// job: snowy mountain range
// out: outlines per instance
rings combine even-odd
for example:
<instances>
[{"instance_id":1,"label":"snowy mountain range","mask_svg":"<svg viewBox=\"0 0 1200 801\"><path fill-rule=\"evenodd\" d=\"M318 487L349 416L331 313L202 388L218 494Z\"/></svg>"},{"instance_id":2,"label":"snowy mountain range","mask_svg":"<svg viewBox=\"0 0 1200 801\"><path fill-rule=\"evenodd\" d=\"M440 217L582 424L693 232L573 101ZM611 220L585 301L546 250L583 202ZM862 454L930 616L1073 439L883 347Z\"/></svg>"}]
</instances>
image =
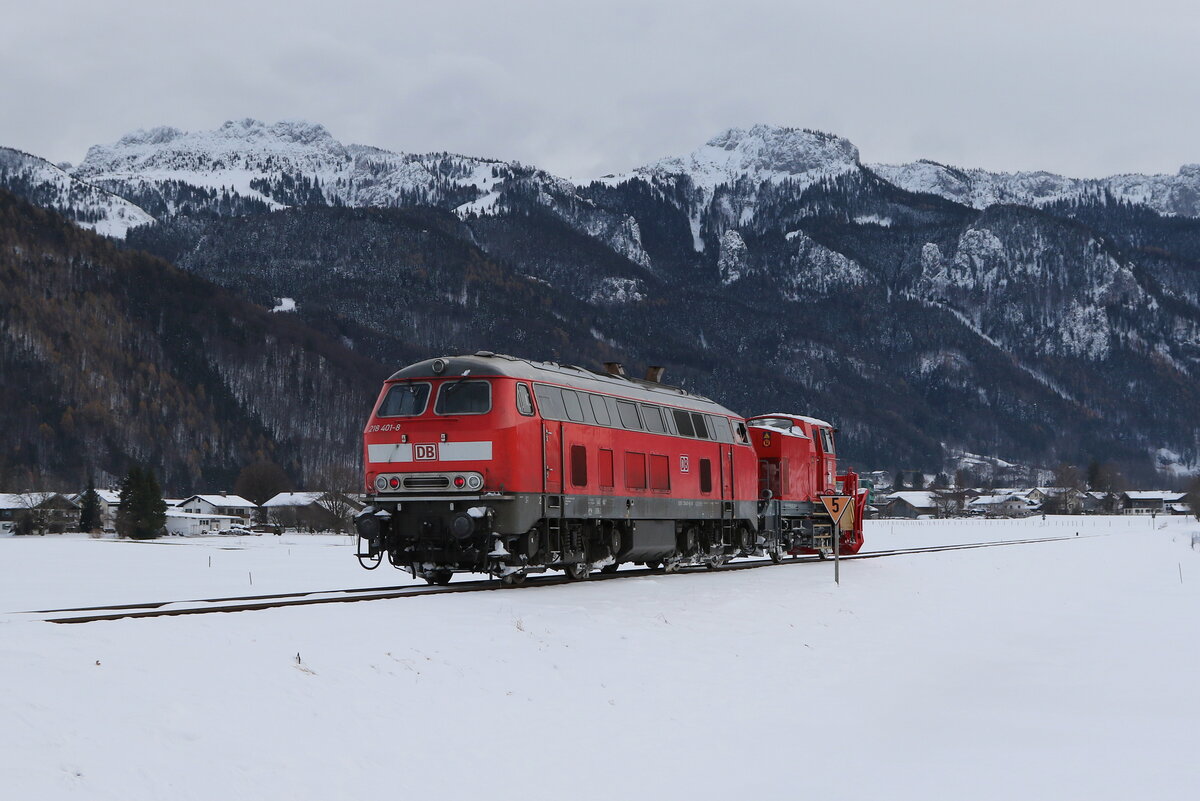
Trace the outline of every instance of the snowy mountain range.
<instances>
[{"instance_id":1,"label":"snowy mountain range","mask_svg":"<svg viewBox=\"0 0 1200 801\"><path fill-rule=\"evenodd\" d=\"M39 157L9 148L0 147L0 185L25 197L35 204L60 210L79 225L107 236L123 238L129 228L154 222L154 218L138 206L119 196L92 184L74 177L64 170Z\"/></svg>"},{"instance_id":2,"label":"snowy mountain range","mask_svg":"<svg viewBox=\"0 0 1200 801\"><path fill-rule=\"evenodd\" d=\"M1059 459L1112 458L1132 470L1200 470L1200 394L1200 166L1184 166L1177 175L1074 179L1048 173L991 173L922 161L904 165L864 164L851 141L818 131L760 125L723 131L692 151L582 184L519 163L445 153L407 154L340 142L317 123L239 120L206 132L154 127L90 149L81 164L66 171L23 153L1 161L0 184L81 223L167 258L272 308L281 297L295 298L304 316L387 364L399 353L504 347L533 356L628 360L670 365L682 382L747 410L790 404L839 419L848 451L876 464L891 455L931 467L954 448L1046 466ZM386 293L362 293L381 283L398 287Z\"/></svg>"}]
</instances>

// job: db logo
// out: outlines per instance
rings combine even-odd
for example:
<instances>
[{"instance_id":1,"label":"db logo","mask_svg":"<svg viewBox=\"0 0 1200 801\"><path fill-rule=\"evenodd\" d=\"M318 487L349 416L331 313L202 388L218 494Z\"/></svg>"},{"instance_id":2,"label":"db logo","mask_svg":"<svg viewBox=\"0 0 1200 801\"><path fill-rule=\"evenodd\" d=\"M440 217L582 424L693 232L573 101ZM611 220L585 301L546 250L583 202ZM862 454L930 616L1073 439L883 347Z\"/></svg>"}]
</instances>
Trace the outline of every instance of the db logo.
<instances>
[{"instance_id":1,"label":"db logo","mask_svg":"<svg viewBox=\"0 0 1200 801\"><path fill-rule=\"evenodd\" d=\"M689 457L688 455L680 455L679 460L679 469L680 473L688 473L690 468Z\"/></svg>"},{"instance_id":2,"label":"db logo","mask_svg":"<svg viewBox=\"0 0 1200 801\"><path fill-rule=\"evenodd\" d=\"M415 444L413 447L414 459L420 461L437 460L437 448L436 444Z\"/></svg>"}]
</instances>

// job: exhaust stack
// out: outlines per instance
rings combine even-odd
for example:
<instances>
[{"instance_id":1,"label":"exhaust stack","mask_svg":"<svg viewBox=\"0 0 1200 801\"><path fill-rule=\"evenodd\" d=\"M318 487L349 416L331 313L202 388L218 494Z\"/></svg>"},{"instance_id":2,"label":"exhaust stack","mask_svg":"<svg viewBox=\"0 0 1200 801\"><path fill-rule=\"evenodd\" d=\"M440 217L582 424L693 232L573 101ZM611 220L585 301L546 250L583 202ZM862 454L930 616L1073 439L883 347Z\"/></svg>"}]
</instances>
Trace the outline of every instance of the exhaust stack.
<instances>
[{"instance_id":1,"label":"exhaust stack","mask_svg":"<svg viewBox=\"0 0 1200 801\"><path fill-rule=\"evenodd\" d=\"M614 376L625 377L626 373L622 363L618 362L605 362L604 365L606 372Z\"/></svg>"},{"instance_id":2,"label":"exhaust stack","mask_svg":"<svg viewBox=\"0 0 1200 801\"><path fill-rule=\"evenodd\" d=\"M645 381L656 383L661 383L665 368L661 366L649 366L646 371L645 376Z\"/></svg>"}]
</instances>

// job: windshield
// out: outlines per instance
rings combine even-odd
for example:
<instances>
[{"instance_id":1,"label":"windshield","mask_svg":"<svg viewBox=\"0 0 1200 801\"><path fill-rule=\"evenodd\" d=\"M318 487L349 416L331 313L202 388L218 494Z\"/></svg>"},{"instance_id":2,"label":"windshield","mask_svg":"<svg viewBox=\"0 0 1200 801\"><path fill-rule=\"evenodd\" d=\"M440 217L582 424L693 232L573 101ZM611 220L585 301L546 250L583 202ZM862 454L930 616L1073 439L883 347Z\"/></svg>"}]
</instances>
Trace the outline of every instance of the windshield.
<instances>
[{"instance_id":1,"label":"windshield","mask_svg":"<svg viewBox=\"0 0 1200 801\"><path fill-rule=\"evenodd\" d=\"M440 415L452 415L485 414L491 410L491 385L489 381L460 379L447 382L441 386L435 407L435 412Z\"/></svg>"},{"instance_id":2,"label":"windshield","mask_svg":"<svg viewBox=\"0 0 1200 801\"><path fill-rule=\"evenodd\" d=\"M430 384L423 382L406 382L393 385L385 397L379 408L378 416L383 417L417 416L423 413L426 408L431 388Z\"/></svg>"}]
</instances>

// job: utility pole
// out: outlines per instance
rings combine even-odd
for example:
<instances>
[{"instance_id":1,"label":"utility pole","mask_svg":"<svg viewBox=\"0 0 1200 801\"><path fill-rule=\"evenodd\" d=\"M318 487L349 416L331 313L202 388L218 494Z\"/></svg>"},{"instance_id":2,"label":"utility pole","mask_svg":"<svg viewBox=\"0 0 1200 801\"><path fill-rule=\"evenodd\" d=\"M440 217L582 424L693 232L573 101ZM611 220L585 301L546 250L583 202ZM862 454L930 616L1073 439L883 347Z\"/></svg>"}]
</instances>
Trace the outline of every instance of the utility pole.
<instances>
[{"instance_id":1,"label":"utility pole","mask_svg":"<svg viewBox=\"0 0 1200 801\"><path fill-rule=\"evenodd\" d=\"M840 523L834 522L834 554L835 576L835 584L840 585Z\"/></svg>"}]
</instances>

